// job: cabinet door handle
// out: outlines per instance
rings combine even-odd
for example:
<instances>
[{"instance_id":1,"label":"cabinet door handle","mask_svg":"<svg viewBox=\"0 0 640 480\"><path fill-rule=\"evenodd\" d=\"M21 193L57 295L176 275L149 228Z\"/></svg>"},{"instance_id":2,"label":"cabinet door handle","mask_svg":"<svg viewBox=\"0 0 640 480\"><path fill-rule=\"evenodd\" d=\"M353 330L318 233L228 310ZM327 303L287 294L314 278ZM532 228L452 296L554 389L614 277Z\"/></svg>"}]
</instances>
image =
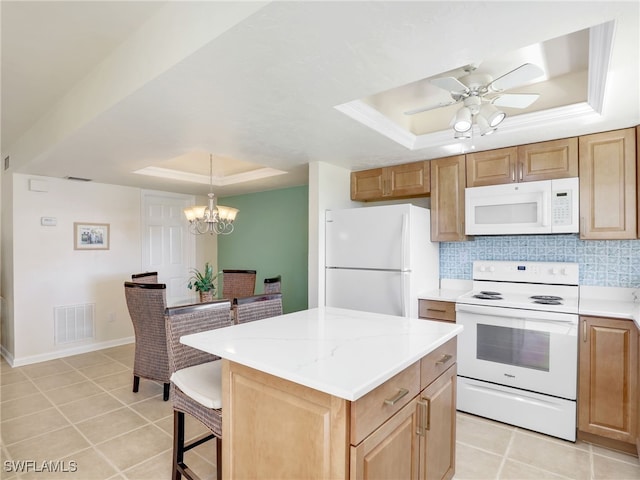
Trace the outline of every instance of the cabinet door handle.
<instances>
[{"instance_id":1,"label":"cabinet door handle","mask_svg":"<svg viewBox=\"0 0 640 480\"><path fill-rule=\"evenodd\" d=\"M396 394L392 397L384 400L384 404L392 406L405 396L407 395L409 391L408 390L404 388L400 388Z\"/></svg>"},{"instance_id":2,"label":"cabinet door handle","mask_svg":"<svg viewBox=\"0 0 640 480\"><path fill-rule=\"evenodd\" d=\"M446 310L444 309L428 308L427 307L427 311L437 312L442 313L446 313Z\"/></svg>"},{"instance_id":3,"label":"cabinet door handle","mask_svg":"<svg viewBox=\"0 0 640 480\"><path fill-rule=\"evenodd\" d=\"M452 355L448 354L443 354L441 358L437 361L436 360L435 365L443 365L449 361L452 357Z\"/></svg>"},{"instance_id":4,"label":"cabinet door handle","mask_svg":"<svg viewBox=\"0 0 640 480\"><path fill-rule=\"evenodd\" d=\"M428 405L427 407L427 402L423 399L417 401L417 411L418 419L417 423L416 434L420 436L426 436L426 431L425 421Z\"/></svg>"},{"instance_id":5,"label":"cabinet door handle","mask_svg":"<svg viewBox=\"0 0 640 480\"><path fill-rule=\"evenodd\" d=\"M426 424L424 428L425 433L430 430L430 399L426 398L423 398L424 402L425 402L426 420Z\"/></svg>"},{"instance_id":6,"label":"cabinet door handle","mask_svg":"<svg viewBox=\"0 0 640 480\"><path fill-rule=\"evenodd\" d=\"M512 182L515 182L515 171L516 167L515 165L511 167L511 176Z\"/></svg>"},{"instance_id":7,"label":"cabinet door handle","mask_svg":"<svg viewBox=\"0 0 640 480\"><path fill-rule=\"evenodd\" d=\"M519 164L519 180L522 181L523 177L524 164Z\"/></svg>"},{"instance_id":8,"label":"cabinet door handle","mask_svg":"<svg viewBox=\"0 0 640 480\"><path fill-rule=\"evenodd\" d=\"M583 319L583 342L587 342L587 325L586 320Z\"/></svg>"}]
</instances>

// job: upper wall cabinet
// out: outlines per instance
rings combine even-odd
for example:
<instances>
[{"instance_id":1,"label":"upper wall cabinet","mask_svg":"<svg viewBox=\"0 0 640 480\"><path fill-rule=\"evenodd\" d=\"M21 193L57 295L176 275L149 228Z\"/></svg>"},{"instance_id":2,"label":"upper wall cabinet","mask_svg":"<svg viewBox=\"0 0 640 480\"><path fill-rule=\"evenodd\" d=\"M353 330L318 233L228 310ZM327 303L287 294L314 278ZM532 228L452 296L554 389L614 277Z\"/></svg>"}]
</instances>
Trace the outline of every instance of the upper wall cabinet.
<instances>
[{"instance_id":1,"label":"upper wall cabinet","mask_svg":"<svg viewBox=\"0 0 640 480\"><path fill-rule=\"evenodd\" d=\"M466 241L465 228L465 156L461 155L431 161L431 241Z\"/></svg>"},{"instance_id":2,"label":"upper wall cabinet","mask_svg":"<svg viewBox=\"0 0 640 480\"><path fill-rule=\"evenodd\" d=\"M576 137L558 140L531 144L514 147L474 153L466 155L466 178L468 187L524 182L559 178L578 177L578 141Z\"/></svg>"},{"instance_id":3,"label":"upper wall cabinet","mask_svg":"<svg viewBox=\"0 0 640 480\"><path fill-rule=\"evenodd\" d=\"M636 128L626 129L583 136L579 138L580 197L580 239L637 239L637 219L638 201L636 184L637 178L636 149Z\"/></svg>"},{"instance_id":4,"label":"upper wall cabinet","mask_svg":"<svg viewBox=\"0 0 640 480\"><path fill-rule=\"evenodd\" d=\"M355 201L369 201L413 197L428 196L430 192L430 161L412 163L361 171L351 173L351 199Z\"/></svg>"}]
</instances>

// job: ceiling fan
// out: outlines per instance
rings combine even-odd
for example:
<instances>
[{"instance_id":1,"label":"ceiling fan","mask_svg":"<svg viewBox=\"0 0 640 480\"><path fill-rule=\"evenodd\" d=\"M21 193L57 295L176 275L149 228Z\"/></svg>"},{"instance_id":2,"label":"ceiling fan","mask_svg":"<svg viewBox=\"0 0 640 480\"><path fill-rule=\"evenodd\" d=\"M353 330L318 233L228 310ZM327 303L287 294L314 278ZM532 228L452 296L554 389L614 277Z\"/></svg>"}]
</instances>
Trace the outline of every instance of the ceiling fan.
<instances>
[{"instance_id":1,"label":"ceiling fan","mask_svg":"<svg viewBox=\"0 0 640 480\"><path fill-rule=\"evenodd\" d=\"M539 94L519 93L500 93L531 81L545 73L541 68L531 63L526 63L501 76L494 79L488 74L475 73L477 66L471 65L464 68L465 74L461 77L441 77L430 80L430 83L449 92L451 96L451 100L447 102L421 107L403 112L407 116L459 103L463 104L456 114L453 121L453 127L456 132L456 138L469 138L474 121L479 126L481 135L491 134L507 115L496 107L521 108L526 108L538 99Z\"/></svg>"}]
</instances>

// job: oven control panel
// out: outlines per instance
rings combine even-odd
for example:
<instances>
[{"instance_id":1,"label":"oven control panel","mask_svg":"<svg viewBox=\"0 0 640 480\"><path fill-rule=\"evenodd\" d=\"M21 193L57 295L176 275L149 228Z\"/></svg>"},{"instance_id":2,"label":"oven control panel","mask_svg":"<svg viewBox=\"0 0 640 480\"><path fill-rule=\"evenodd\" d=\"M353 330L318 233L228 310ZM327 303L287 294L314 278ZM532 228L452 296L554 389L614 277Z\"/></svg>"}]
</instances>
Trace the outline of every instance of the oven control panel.
<instances>
[{"instance_id":1,"label":"oven control panel","mask_svg":"<svg viewBox=\"0 0 640 480\"><path fill-rule=\"evenodd\" d=\"M578 285L579 277L579 265L576 263L554 262L482 261L473 261L473 280L487 280L511 282L519 282L553 284Z\"/></svg>"}]
</instances>

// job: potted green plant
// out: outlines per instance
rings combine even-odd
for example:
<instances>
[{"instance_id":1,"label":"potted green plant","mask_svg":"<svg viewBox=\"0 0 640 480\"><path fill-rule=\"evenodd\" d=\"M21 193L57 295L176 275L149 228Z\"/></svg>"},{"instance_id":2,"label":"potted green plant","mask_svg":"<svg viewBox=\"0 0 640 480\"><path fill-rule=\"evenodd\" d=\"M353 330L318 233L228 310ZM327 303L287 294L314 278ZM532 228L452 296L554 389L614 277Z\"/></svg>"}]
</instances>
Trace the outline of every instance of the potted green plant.
<instances>
[{"instance_id":1,"label":"potted green plant","mask_svg":"<svg viewBox=\"0 0 640 480\"><path fill-rule=\"evenodd\" d=\"M203 272L196 269L192 269L192 275L187 286L190 289L194 289L199 293L201 302L205 302L212 301L216 293L216 287L215 282L217 278L217 273L214 275L213 268L208 261L207 263L206 261Z\"/></svg>"}]
</instances>

